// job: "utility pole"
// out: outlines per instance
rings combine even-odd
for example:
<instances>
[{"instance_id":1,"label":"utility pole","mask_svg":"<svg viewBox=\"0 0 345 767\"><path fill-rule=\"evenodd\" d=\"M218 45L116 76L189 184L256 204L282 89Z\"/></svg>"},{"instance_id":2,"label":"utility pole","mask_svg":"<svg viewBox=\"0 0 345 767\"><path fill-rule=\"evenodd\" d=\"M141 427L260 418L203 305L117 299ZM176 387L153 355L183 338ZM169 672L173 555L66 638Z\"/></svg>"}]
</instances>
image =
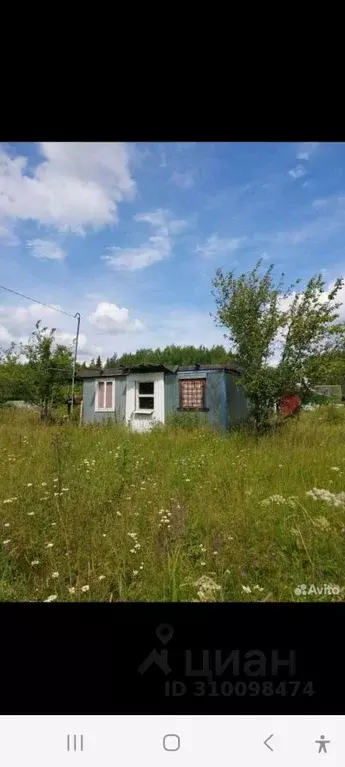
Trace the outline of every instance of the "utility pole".
<instances>
[{"instance_id":1,"label":"utility pole","mask_svg":"<svg viewBox=\"0 0 345 767\"><path fill-rule=\"evenodd\" d=\"M72 376L71 395L71 400L72 398L71 404L70 417L72 418L74 402L75 375L78 349L79 332L80 326L80 314L78 311L74 316L77 320L77 332L75 340L75 348L73 362Z\"/></svg>"}]
</instances>

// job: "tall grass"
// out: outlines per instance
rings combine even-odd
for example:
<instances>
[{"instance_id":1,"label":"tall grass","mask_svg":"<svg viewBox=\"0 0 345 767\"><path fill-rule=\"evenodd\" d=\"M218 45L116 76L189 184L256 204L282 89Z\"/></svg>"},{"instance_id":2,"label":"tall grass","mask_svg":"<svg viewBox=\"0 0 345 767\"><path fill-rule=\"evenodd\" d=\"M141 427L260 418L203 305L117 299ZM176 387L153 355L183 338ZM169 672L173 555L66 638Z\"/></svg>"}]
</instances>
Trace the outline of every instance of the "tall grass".
<instances>
[{"instance_id":1,"label":"tall grass","mask_svg":"<svg viewBox=\"0 0 345 767\"><path fill-rule=\"evenodd\" d=\"M337 494L345 490L345 422L343 409L325 407L303 415L274 434L257 440L243 430L225 436L200 427L190 430L172 426L145 434L135 434L120 425L42 427L36 414L0 410L0 600L119 601L237 601L242 600L299 601L307 598L294 594L298 584L344 584L345 540L345 505L305 495L313 488L323 488ZM311 600L344 600L342 594L307 596Z\"/></svg>"}]
</instances>

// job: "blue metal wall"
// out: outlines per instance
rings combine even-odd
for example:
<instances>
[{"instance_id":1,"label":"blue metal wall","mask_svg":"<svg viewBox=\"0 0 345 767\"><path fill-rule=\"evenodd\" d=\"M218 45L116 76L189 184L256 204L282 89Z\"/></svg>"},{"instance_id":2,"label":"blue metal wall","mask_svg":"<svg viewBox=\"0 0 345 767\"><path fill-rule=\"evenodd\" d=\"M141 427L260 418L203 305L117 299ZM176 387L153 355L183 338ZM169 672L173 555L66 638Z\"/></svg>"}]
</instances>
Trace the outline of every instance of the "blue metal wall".
<instances>
[{"instance_id":1,"label":"blue metal wall","mask_svg":"<svg viewBox=\"0 0 345 767\"><path fill-rule=\"evenodd\" d=\"M226 372L225 374L227 407L228 417L228 429L232 426L237 425L246 421L248 417L249 411L247 400L243 389L240 383L241 379Z\"/></svg>"},{"instance_id":2,"label":"blue metal wall","mask_svg":"<svg viewBox=\"0 0 345 767\"><path fill-rule=\"evenodd\" d=\"M115 380L115 411L103 413L101 412L95 412L95 398L96 388L95 379L84 379L83 384L83 423L101 423L110 420L122 421L125 420L126 404L126 379L123 375L112 379L108 378L107 380Z\"/></svg>"},{"instance_id":3,"label":"blue metal wall","mask_svg":"<svg viewBox=\"0 0 345 767\"><path fill-rule=\"evenodd\" d=\"M167 418L170 414L178 412L179 402L179 380L189 378L206 378L206 399L205 406L210 409L206 412L198 413L201 422L204 421L214 428L219 428L225 430L228 428L227 417L227 411L226 388L225 375L223 371L182 371L175 374L165 374L165 417ZM186 411L187 413L193 411Z\"/></svg>"}]
</instances>

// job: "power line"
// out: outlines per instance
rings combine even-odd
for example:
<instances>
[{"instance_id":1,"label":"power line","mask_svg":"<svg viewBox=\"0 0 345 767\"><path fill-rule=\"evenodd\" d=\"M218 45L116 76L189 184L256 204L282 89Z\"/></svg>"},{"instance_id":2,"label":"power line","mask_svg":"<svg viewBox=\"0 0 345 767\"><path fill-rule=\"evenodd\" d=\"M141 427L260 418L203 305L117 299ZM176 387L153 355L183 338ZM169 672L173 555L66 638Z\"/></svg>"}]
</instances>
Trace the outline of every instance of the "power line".
<instances>
[{"instance_id":1,"label":"power line","mask_svg":"<svg viewBox=\"0 0 345 767\"><path fill-rule=\"evenodd\" d=\"M76 318L77 314L74 315L70 313L65 312L65 311L52 306L25 295L13 290L1 285L0 284L0 288L26 299L34 302L38 304L46 307L61 313L67 316L74 318Z\"/></svg>"}]
</instances>

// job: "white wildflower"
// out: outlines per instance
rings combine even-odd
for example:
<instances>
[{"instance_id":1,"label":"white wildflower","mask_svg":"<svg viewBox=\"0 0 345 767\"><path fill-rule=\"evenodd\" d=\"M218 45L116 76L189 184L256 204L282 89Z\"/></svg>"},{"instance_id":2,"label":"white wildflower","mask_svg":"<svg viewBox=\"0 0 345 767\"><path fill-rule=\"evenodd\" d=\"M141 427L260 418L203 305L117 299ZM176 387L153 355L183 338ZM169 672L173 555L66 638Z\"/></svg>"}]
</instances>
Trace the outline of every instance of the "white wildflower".
<instances>
[{"instance_id":1,"label":"white wildflower","mask_svg":"<svg viewBox=\"0 0 345 767\"><path fill-rule=\"evenodd\" d=\"M4 523L4 527L10 527L10 523L6 522L8 523Z\"/></svg>"},{"instance_id":2,"label":"white wildflower","mask_svg":"<svg viewBox=\"0 0 345 767\"><path fill-rule=\"evenodd\" d=\"M47 483L46 482L42 482L41 485L42 487L47 486Z\"/></svg>"},{"instance_id":3,"label":"white wildflower","mask_svg":"<svg viewBox=\"0 0 345 767\"><path fill-rule=\"evenodd\" d=\"M121 512L119 511L117 511L116 514L118 516L122 516Z\"/></svg>"},{"instance_id":4,"label":"white wildflower","mask_svg":"<svg viewBox=\"0 0 345 767\"><path fill-rule=\"evenodd\" d=\"M203 566L201 567L206 566L206 562L202 561L201 560L200 565Z\"/></svg>"},{"instance_id":5,"label":"white wildflower","mask_svg":"<svg viewBox=\"0 0 345 767\"><path fill-rule=\"evenodd\" d=\"M52 543L47 543L46 546L46 548L51 548L55 545Z\"/></svg>"},{"instance_id":6,"label":"white wildflower","mask_svg":"<svg viewBox=\"0 0 345 767\"><path fill-rule=\"evenodd\" d=\"M107 537L107 534L104 533L103 532L102 537L106 538L104 537Z\"/></svg>"},{"instance_id":7,"label":"white wildflower","mask_svg":"<svg viewBox=\"0 0 345 767\"><path fill-rule=\"evenodd\" d=\"M52 578L56 579L57 578L59 577L59 573L60 572L56 571L52 573Z\"/></svg>"},{"instance_id":8,"label":"white wildflower","mask_svg":"<svg viewBox=\"0 0 345 767\"><path fill-rule=\"evenodd\" d=\"M56 600L57 599L57 595L51 595L45 600L43 601L46 602L52 602Z\"/></svg>"},{"instance_id":9,"label":"white wildflower","mask_svg":"<svg viewBox=\"0 0 345 767\"><path fill-rule=\"evenodd\" d=\"M242 590L246 593L251 593L251 588L249 586L243 585L242 586Z\"/></svg>"},{"instance_id":10,"label":"white wildflower","mask_svg":"<svg viewBox=\"0 0 345 767\"><path fill-rule=\"evenodd\" d=\"M32 487L32 484L34 483L29 483L28 482L27 487Z\"/></svg>"},{"instance_id":11,"label":"white wildflower","mask_svg":"<svg viewBox=\"0 0 345 767\"><path fill-rule=\"evenodd\" d=\"M7 539L3 541L3 544L6 545L10 543L11 541L11 539Z\"/></svg>"},{"instance_id":12,"label":"white wildflower","mask_svg":"<svg viewBox=\"0 0 345 767\"><path fill-rule=\"evenodd\" d=\"M33 560L32 562L31 560L31 565L34 566L38 565L39 564L39 560Z\"/></svg>"},{"instance_id":13,"label":"white wildflower","mask_svg":"<svg viewBox=\"0 0 345 767\"><path fill-rule=\"evenodd\" d=\"M134 576L138 575L138 570L133 570L133 574Z\"/></svg>"},{"instance_id":14,"label":"white wildflower","mask_svg":"<svg viewBox=\"0 0 345 767\"><path fill-rule=\"evenodd\" d=\"M333 466L335 467L331 467L331 470L334 471L338 471L340 470L339 467Z\"/></svg>"},{"instance_id":15,"label":"white wildflower","mask_svg":"<svg viewBox=\"0 0 345 767\"><path fill-rule=\"evenodd\" d=\"M30 516L34 516L35 514L35 512L31 511L32 512L28 512L27 515Z\"/></svg>"},{"instance_id":16,"label":"white wildflower","mask_svg":"<svg viewBox=\"0 0 345 767\"><path fill-rule=\"evenodd\" d=\"M2 502L5 504L12 503L12 498L8 499L6 499Z\"/></svg>"},{"instance_id":17,"label":"white wildflower","mask_svg":"<svg viewBox=\"0 0 345 767\"><path fill-rule=\"evenodd\" d=\"M63 486L62 491L65 492L69 491L69 488L68 487L64 487Z\"/></svg>"},{"instance_id":18,"label":"white wildflower","mask_svg":"<svg viewBox=\"0 0 345 767\"><path fill-rule=\"evenodd\" d=\"M89 591L90 587L89 585L85 585L81 587L81 592L85 593Z\"/></svg>"},{"instance_id":19,"label":"white wildflower","mask_svg":"<svg viewBox=\"0 0 345 767\"><path fill-rule=\"evenodd\" d=\"M75 587L69 587L68 590L70 594L75 594L75 590L76 591Z\"/></svg>"},{"instance_id":20,"label":"white wildflower","mask_svg":"<svg viewBox=\"0 0 345 767\"><path fill-rule=\"evenodd\" d=\"M105 579L105 575L100 575L98 579L100 581L104 580Z\"/></svg>"}]
</instances>

